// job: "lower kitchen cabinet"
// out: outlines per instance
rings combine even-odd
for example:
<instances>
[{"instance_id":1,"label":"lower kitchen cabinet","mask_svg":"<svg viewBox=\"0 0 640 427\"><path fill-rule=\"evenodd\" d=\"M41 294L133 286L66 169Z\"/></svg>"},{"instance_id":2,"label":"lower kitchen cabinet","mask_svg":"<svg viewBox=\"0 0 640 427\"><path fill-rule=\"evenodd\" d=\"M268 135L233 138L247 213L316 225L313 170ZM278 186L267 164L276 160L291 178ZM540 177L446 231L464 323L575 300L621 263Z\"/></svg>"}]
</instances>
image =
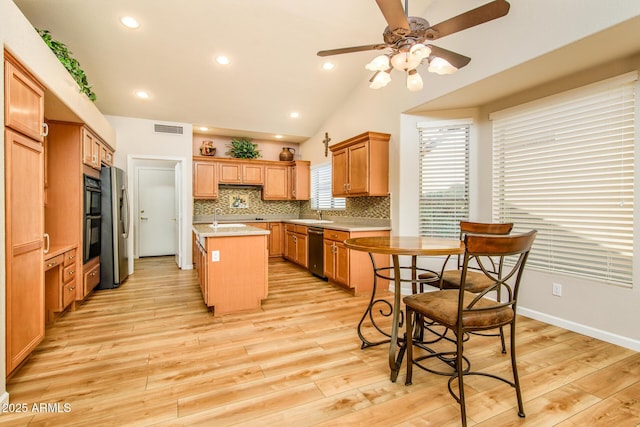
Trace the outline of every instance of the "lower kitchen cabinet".
<instances>
[{"instance_id":1,"label":"lower kitchen cabinet","mask_svg":"<svg viewBox=\"0 0 640 427\"><path fill-rule=\"evenodd\" d=\"M63 312L76 298L77 277L76 266L76 256L77 248L66 249L58 255L46 257L44 265L45 271L45 296L46 318L47 323L52 323L56 318L57 314Z\"/></svg>"},{"instance_id":2,"label":"lower kitchen cabinet","mask_svg":"<svg viewBox=\"0 0 640 427\"><path fill-rule=\"evenodd\" d=\"M372 264L368 253L351 250L345 247L344 240L351 238L379 236L388 236L390 231L371 231L349 232L329 229L325 228L323 245L324 251L324 275L332 282L348 288L356 294L372 291L374 277ZM376 267L388 267L390 263L390 256L381 254L375 254ZM378 289L388 289L388 281L378 280Z\"/></svg>"},{"instance_id":3,"label":"lower kitchen cabinet","mask_svg":"<svg viewBox=\"0 0 640 427\"><path fill-rule=\"evenodd\" d=\"M77 299L82 299L88 295L100 282L100 261L99 257L96 257L84 264L83 269L83 277L82 298Z\"/></svg>"},{"instance_id":4,"label":"lower kitchen cabinet","mask_svg":"<svg viewBox=\"0 0 640 427\"><path fill-rule=\"evenodd\" d=\"M306 268L308 267L308 237L307 226L286 223L285 228L284 257L287 259L297 264Z\"/></svg>"},{"instance_id":5,"label":"lower kitchen cabinet","mask_svg":"<svg viewBox=\"0 0 640 427\"><path fill-rule=\"evenodd\" d=\"M282 257L284 252L283 250L284 246L284 232L283 223L279 222L253 222L251 223L245 223L246 225L267 230L271 231L270 232L267 243L268 243L268 249L269 257Z\"/></svg>"}]
</instances>

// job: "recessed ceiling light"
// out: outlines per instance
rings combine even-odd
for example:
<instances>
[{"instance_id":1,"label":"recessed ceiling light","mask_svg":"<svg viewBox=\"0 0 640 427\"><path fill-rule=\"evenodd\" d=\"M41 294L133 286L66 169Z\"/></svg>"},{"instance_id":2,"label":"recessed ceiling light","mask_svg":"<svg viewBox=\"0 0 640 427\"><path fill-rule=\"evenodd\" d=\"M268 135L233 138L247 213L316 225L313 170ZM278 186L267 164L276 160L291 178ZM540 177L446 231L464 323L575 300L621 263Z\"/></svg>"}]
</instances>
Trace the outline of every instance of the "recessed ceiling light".
<instances>
[{"instance_id":1,"label":"recessed ceiling light","mask_svg":"<svg viewBox=\"0 0 640 427\"><path fill-rule=\"evenodd\" d=\"M291 112L290 115L291 118L299 118L300 114L297 112Z\"/></svg>"},{"instance_id":2,"label":"recessed ceiling light","mask_svg":"<svg viewBox=\"0 0 640 427\"><path fill-rule=\"evenodd\" d=\"M121 23L127 27L132 29L136 29L140 26L138 22L135 18L128 16L126 16L121 18Z\"/></svg>"},{"instance_id":3,"label":"recessed ceiling light","mask_svg":"<svg viewBox=\"0 0 640 427\"><path fill-rule=\"evenodd\" d=\"M148 99L149 98L149 94L145 91L139 90L140 91L136 91L135 94L138 98L144 99Z\"/></svg>"},{"instance_id":4,"label":"recessed ceiling light","mask_svg":"<svg viewBox=\"0 0 640 427\"><path fill-rule=\"evenodd\" d=\"M275 135L275 138L280 139L284 138L283 137L283 135Z\"/></svg>"},{"instance_id":5,"label":"recessed ceiling light","mask_svg":"<svg viewBox=\"0 0 640 427\"><path fill-rule=\"evenodd\" d=\"M324 62L322 66L323 69L329 71L335 68L335 64L331 62Z\"/></svg>"},{"instance_id":6,"label":"recessed ceiling light","mask_svg":"<svg viewBox=\"0 0 640 427\"><path fill-rule=\"evenodd\" d=\"M210 130L207 128L209 127L200 127L199 130L204 131Z\"/></svg>"},{"instance_id":7,"label":"recessed ceiling light","mask_svg":"<svg viewBox=\"0 0 640 427\"><path fill-rule=\"evenodd\" d=\"M216 57L216 62L222 65L226 65L230 64L230 59L227 57L223 55L219 55L221 56Z\"/></svg>"}]
</instances>

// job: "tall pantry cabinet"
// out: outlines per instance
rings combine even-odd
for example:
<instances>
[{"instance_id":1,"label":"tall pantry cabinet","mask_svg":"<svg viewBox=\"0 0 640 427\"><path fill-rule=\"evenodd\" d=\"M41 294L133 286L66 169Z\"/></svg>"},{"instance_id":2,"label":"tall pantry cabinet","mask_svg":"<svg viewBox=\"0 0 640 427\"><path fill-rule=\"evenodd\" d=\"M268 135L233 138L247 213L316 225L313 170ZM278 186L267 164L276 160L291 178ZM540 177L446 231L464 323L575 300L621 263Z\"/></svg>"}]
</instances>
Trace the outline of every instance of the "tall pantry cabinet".
<instances>
[{"instance_id":1,"label":"tall pantry cabinet","mask_svg":"<svg viewBox=\"0 0 640 427\"><path fill-rule=\"evenodd\" d=\"M6 370L7 376L19 365L44 338L45 313L44 304L44 251L45 247L44 226L44 154L43 143L46 127L44 123L44 88L5 50L5 74L4 78L5 92L5 236L6 270Z\"/></svg>"}]
</instances>

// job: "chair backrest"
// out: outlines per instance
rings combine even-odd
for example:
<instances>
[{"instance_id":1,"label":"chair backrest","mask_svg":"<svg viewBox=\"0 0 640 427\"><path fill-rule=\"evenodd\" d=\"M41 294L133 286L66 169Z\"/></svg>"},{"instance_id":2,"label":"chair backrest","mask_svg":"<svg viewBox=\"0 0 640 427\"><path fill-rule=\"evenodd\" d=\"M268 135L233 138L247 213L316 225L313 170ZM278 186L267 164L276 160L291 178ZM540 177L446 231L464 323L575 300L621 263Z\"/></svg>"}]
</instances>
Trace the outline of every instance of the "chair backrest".
<instances>
[{"instance_id":1,"label":"chair backrest","mask_svg":"<svg viewBox=\"0 0 640 427\"><path fill-rule=\"evenodd\" d=\"M460 223L460 240L464 240L467 235L509 235L513 227L513 223L485 223L462 221ZM487 259L492 265L492 271L498 274L500 266L500 258L491 257ZM458 255L458 269L462 268L464 259L463 255ZM488 264L485 260L485 266L488 267ZM472 264L469 268L475 268Z\"/></svg>"},{"instance_id":2,"label":"chair backrest","mask_svg":"<svg viewBox=\"0 0 640 427\"><path fill-rule=\"evenodd\" d=\"M464 310L474 310L473 306L481 298L493 293L492 297L496 297L496 304L490 308L495 309L509 304L515 310L520 283L524 267L538 230L533 230L523 234L503 236L499 235L482 235L468 234L465 238L465 247L464 260L461 279L461 283L463 288L470 262L478 262L480 271L493 281L494 285L479 293ZM482 261L492 257L501 259L503 264L500 272L492 271L491 265L485 266ZM462 291L459 304L462 304ZM504 296L501 301L500 295ZM486 310L486 308L476 310Z\"/></svg>"}]
</instances>

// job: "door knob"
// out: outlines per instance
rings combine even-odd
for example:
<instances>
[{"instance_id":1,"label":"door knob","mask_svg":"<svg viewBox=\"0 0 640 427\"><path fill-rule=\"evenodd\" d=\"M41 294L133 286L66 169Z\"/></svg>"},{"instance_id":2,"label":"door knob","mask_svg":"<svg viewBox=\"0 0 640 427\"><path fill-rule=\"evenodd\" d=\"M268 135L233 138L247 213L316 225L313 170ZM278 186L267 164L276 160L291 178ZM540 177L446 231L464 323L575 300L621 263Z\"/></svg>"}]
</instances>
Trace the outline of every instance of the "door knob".
<instances>
[{"instance_id":1,"label":"door knob","mask_svg":"<svg viewBox=\"0 0 640 427\"><path fill-rule=\"evenodd\" d=\"M145 221L149 219L146 217L140 217L141 222L142 221Z\"/></svg>"}]
</instances>

